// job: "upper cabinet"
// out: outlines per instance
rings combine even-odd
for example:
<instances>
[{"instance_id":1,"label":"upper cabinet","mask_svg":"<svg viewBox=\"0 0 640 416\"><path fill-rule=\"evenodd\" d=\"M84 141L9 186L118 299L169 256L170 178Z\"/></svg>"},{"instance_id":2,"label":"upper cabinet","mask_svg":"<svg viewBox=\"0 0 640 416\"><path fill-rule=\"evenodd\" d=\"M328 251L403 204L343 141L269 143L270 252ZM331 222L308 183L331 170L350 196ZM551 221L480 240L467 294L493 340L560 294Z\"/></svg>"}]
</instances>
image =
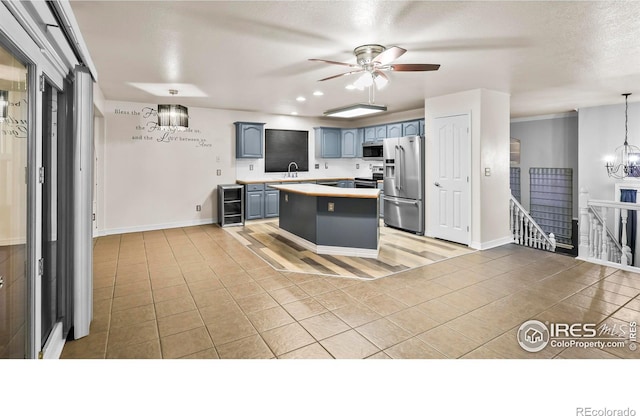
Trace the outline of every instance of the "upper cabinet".
<instances>
[{"instance_id":1,"label":"upper cabinet","mask_svg":"<svg viewBox=\"0 0 640 416\"><path fill-rule=\"evenodd\" d=\"M401 123L397 123L393 124L388 124L386 127L386 137L392 138L393 137L402 137L403 135L403 124Z\"/></svg>"},{"instance_id":2,"label":"upper cabinet","mask_svg":"<svg viewBox=\"0 0 640 416\"><path fill-rule=\"evenodd\" d=\"M380 126L375 126L376 141L377 140L383 139L389 137L387 134L387 125L378 125Z\"/></svg>"},{"instance_id":3,"label":"upper cabinet","mask_svg":"<svg viewBox=\"0 0 640 416\"><path fill-rule=\"evenodd\" d=\"M342 139L342 151L341 157L346 158L352 158L357 157L358 153L358 148L361 148L361 144L358 138L358 129L341 129Z\"/></svg>"},{"instance_id":4,"label":"upper cabinet","mask_svg":"<svg viewBox=\"0 0 640 416\"><path fill-rule=\"evenodd\" d=\"M329 128L322 127L318 128L315 128L315 139L316 157L321 158L340 158L342 155L342 136L340 128Z\"/></svg>"},{"instance_id":5,"label":"upper cabinet","mask_svg":"<svg viewBox=\"0 0 640 416\"><path fill-rule=\"evenodd\" d=\"M263 158L263 151L264 123L242 122L235 122L236 130L236 158Z\"/></svg>"},{"instance_id":6,"label":"upper cabinet","mask_svg":"<svg viewBox=\"0 0 640 416\"><path fill-rule=\"evenodd\" d=\"M425 121L424 119L420 119L419 122L419 127L420 135L425 135Z\"/></svg>"},{"instance_id":7,"label":"upper cabinet","mask_svg":"<svg viewBox=\"0 0 640 416\"><path fill-rule=\"evenodd\" d=\"M366 127L363 129L364 133L364 142L372 142L376 140L376 128L372 126L373 127Z\"/></svg>"},{"instance_id":8,"label":"upper cabinet","mask_svg":"<svg viewBox=\"0 0 640 416\"><path fill-rule=\"evenodd\" d=\"M411 136L420 135L420 124L419 120L412 120L414 121L410 121L402 123L402 135L405 136Z\"/></svg>"}]
</instances>

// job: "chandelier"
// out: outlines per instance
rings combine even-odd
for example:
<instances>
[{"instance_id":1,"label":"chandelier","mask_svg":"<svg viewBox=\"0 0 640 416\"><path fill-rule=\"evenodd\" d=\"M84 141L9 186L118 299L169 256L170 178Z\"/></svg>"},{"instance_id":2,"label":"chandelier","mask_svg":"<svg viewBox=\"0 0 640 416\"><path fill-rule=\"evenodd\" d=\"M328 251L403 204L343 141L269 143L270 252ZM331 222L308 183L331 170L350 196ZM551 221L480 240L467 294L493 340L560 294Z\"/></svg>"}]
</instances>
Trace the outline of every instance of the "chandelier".
<instances>
[{"instance_id":1,"label":"chandelier","mask_svg":"<svg viewBox=\"0 0 640 416\"><path fill-rule=\"evenodd\" d=\"M622 94L625 98L625 139L623 145L618 147L615 152L615 156L608 158L605 165L609 177L620 179L628 177L640 177L640 168L639 164L640 160L640 148L637 147L628 143L628 97L632 93L626 93Z\"/></svg>"}]
</instances>

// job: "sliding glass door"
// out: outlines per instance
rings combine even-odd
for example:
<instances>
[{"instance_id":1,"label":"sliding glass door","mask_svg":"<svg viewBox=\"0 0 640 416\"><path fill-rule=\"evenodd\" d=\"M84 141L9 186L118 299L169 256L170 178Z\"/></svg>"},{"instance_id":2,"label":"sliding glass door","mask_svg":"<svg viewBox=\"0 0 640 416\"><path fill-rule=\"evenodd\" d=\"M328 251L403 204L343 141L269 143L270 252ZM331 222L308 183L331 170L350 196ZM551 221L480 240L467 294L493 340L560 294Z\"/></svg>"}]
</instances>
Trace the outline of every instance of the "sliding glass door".
<instances>
[{"instance_id":1,"label":"sliding glass door","mask_svg":"<svg viewBox=\"0 0 640 416\"><path fill-rule=\"evenodd\" d=\"M27 354L27 340L29 335L28 302L29 294L26 269L28 236L27 217L28 199L27 186L28 146L28 73L27 66L18 60L15 55L0 45L0 358L24 358Z\"/></svg>"}]
</instances>

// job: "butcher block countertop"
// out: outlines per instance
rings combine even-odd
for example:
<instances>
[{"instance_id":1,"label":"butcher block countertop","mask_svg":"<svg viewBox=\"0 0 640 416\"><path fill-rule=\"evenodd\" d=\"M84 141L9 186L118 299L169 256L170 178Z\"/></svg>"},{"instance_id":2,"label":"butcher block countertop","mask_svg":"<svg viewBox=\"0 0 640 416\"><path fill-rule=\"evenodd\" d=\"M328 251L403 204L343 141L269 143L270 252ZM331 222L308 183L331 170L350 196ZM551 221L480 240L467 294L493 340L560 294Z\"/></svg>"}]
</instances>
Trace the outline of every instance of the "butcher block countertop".
<instances>
[{"instance_id":1,"label":"butcher block countertop","mask_svg":"<svg viewBox=\"0 0 640 416\"><path fill-rule=\"evenodd\" d=\"M356 198L370 198L377 199L381 190L377 189L371 188L341 188L329 186L313 184L302 184L295 184L271 185L271 187L284 192L289 192L311 196L333 197Z\"/></svg>"}]
</instances>

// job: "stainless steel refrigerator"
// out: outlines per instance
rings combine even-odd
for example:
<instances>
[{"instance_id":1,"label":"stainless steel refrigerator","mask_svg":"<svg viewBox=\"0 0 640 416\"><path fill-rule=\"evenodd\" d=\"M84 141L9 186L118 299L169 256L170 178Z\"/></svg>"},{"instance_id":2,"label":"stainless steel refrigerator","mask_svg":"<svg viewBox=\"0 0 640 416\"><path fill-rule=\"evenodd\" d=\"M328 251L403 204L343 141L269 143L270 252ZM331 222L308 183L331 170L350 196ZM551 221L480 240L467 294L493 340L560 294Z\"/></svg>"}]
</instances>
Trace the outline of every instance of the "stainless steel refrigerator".
<instances>
[{"instance_id":1,"label":"stainless steel refrigerator","mask_svg":"<svg viewBox=\"0 0 640 416\"><path fill-rule=\"evenodd\" d=\"M406 137L384 139L383 147L384 161L384 221L385 225L412 232L420 235L424 235L424 182L425 170L424 147L424 136L408 136Z\"/></svg>"}]
</instances>

